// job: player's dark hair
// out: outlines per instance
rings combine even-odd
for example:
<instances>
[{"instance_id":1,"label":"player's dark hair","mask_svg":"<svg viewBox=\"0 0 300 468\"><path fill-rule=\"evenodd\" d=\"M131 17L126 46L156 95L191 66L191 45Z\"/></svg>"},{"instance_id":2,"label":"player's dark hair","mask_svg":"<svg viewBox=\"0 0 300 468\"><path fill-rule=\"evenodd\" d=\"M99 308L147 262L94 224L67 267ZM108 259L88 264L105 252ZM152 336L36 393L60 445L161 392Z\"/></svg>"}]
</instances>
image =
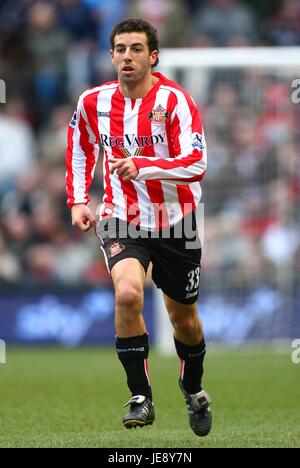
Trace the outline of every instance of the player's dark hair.
<instances>
[{"instance_id":1,"label":"player's dark hair","mask_svg":"<svg viewBox=\"0 0 300 468\"><path fill-rule=\"evenodd\" d=\"M111 33L110 40L111 47L113 51L115 46L114 41L116 35L124 33L140 32L144 32L147 36L148 46L150 53L156 50L159 51L159 46L157 30L148 22L140 18L125 18L125 19L117 23L114 27ZM158 66L159 61L158 57L156 61L152 67Z\"/></svg>"}]
</instances>

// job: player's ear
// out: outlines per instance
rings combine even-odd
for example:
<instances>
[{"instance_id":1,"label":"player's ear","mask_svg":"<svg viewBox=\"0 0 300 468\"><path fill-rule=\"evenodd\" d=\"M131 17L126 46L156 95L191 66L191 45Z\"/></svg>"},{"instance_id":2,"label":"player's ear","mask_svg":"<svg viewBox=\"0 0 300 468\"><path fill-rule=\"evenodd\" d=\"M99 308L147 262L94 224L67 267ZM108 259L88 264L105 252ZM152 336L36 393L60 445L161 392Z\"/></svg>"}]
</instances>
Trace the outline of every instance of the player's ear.
<instances>
[{"instance_id":1,"label":"player's ear","mask_svg":"<svg viewBox=\"0 0 300 468\"><path fill-rule=\"evenodd\" d=\"M154 66L157 60L158 56L158 52L159 51L155 50L151 52L150 55L150 62L151 66Z\"/></svg>"},{"instance_id":2,"label":"player's ear","mask_svg":"<svg viewBox=\"0 0 300 468\"><path fill-rule=\"evenodd\" d=\"M112 48L110 51L111 60L114 65L114 51Z\"/></svg>"}]
</instances>

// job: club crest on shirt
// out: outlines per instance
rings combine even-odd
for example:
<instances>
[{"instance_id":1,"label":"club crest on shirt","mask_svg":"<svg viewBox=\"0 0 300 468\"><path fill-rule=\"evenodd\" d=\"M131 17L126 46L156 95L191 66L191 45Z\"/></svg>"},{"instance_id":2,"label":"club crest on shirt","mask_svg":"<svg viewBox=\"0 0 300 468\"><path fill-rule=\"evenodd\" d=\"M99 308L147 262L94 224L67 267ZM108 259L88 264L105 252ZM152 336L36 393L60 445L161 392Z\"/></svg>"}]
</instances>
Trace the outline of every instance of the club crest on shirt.
<instances>
[{"instance_id":1,"label":"club crest on shirt","mask_svg":"<svg viewBox=\"0 0 300 468\"><path fill-rule=\"evenodd\" d=\"M117 243L112 243L110 247L109 248L109 254L110 258L112 258L119 254L125 250L125 246L123 244Z\"/></svg>"},{"instance_id":2,"label":"club crest on shirt","mask_svg":"<svg viewBox=\"0 0 300 468\"><path fill-rule=\"evenodd\" d=\"M149 115L148 119L153 121L156 123L162 123L166 121L169 117L169 113L167 111L162 105L158 105L153 111L149 113Z\"/></svg>"}]
</instances>

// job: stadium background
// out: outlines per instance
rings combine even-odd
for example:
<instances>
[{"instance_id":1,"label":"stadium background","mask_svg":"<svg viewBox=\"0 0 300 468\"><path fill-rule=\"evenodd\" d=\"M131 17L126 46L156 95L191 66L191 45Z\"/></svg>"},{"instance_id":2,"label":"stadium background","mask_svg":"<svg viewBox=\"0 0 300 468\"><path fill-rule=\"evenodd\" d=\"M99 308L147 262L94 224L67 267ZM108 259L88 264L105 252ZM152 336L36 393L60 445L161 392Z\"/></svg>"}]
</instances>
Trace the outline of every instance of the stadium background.
<instances>
[{"instance_id":1,"label":"stadium background","mask_svg":"<svg viewBox=\"0 0 300 468\"><path fill-rule=\"evenodd\" d=\"M85 236L73 231L65 201L64 160L67 126L80 93L87 88L114 77L108 54L108 36L114 22L127 15L141 15L152 21L159 31L162 47L203 47L289 46L300 45L299 2L292 0L280 2L236 2L231 0L197 1L136 1L65 0L49 2L24 0L14 2L0 1L0 74L7 87L7 102L0 108L0 289L0 335L10 341L50 341L69 344L84 342L109 342L113 340L111 283L97 242L92 233ZM299 179L300 107L291 102L292 84L296 71L281 77L276 69L264 71L251 68L245 71L224 68L211 71L203 86L203 75L190 73L183 77L183 69L175 77L195 96L203 117L209 148L209 170L204 184L205 222L205 248L201 298L203 309L210 319L207 329L208 339L239 342L245 339L280 339L300 336L299 299L297 294L300 263L299 211L300 183ZM102 197L101 168L99 163L92 192L92 205L96 208ZM146 312L153 336L152 294L150 288L146 296Z\"/></svg>"},{"instance_id":2,"label":"stadium background","mask_svg":"<svg viewBox=\"0 0 300 468\"><path fill-rule=\"evenodd\" d=\"M67 128L79 95L83 90L115 77L110 64L108 37L114 22L126 16L141 16L151 21L158 29L162 48L191 48L190 52L220 48L225 51L232 47L245 51L253 47L278 48L278 66L268 70L261 66L244 69L224 66L210 70L186 72L183 67L170 71L195 97L203 118L209 149L209 169L203 186L205 209L205 248L200 303L207 339L213 352L213 344L232 346L257 342L264 346L284 341L290 347L291 339L300 337L299 289L300 251L300 156L300 105L292 102L292 81L300 76L299 66L286 72L280 65L280 47L300 46L300 2L296 0L239 1L235 0L109 0L60 0L48 2L36 0L0 0L0 78L6 82L6 104L0 104L0 337L6 341L9 356L21 373L26 361L25 355L13 349L12 344L39 345L29 356L36 373L44 367L38 356L49 364L50 357L40 345L48 344L71 347L86 344L110 344L114 342L113 314L114 306L113 290L98 243L93 234L81 235L72 228L66 203L64 162ZM153 289L149 280L145 298L145 314L151 341L155 343L160 326ZM96 209L102 196L101 163L97 169L92 191L92 206ZM225 358L212 366L226 380L224 368L233 355L224 353ZM290 389L299 381L299 365L290 368ZM56 360L51 365L62 377L72 359L65 354L68 364L61 368ZM272 359L258 353L252 362L266 362L265 372ZM246 364L245 360L230 369L232 375ZM97 351L92 360L93 371L97 375L96 365ZM11 375L7 382L18 382Z\"/></svg>"}]
</instances>

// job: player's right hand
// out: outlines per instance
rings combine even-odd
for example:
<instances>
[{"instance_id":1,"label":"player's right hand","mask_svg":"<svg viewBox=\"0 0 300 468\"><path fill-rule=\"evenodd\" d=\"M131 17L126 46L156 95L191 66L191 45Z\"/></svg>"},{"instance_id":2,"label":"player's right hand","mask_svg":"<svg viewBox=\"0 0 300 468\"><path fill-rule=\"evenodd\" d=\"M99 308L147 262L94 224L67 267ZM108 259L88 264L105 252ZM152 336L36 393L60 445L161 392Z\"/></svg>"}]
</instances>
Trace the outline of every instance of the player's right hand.
<instances>
[{"instance_id":1,"label":"player's right hand","mask_svg":"<svg viewBox=\"0 0 300 468\"><path fill-rule=\"evenodd\" d=\"M71 208L72 224L82 232L86 232L90 230L92 227L95 228L97 223L96 224L96 219L93 214L92 212L86 205L82 204L76 204Z\"/></svg>"}]
</instances>

